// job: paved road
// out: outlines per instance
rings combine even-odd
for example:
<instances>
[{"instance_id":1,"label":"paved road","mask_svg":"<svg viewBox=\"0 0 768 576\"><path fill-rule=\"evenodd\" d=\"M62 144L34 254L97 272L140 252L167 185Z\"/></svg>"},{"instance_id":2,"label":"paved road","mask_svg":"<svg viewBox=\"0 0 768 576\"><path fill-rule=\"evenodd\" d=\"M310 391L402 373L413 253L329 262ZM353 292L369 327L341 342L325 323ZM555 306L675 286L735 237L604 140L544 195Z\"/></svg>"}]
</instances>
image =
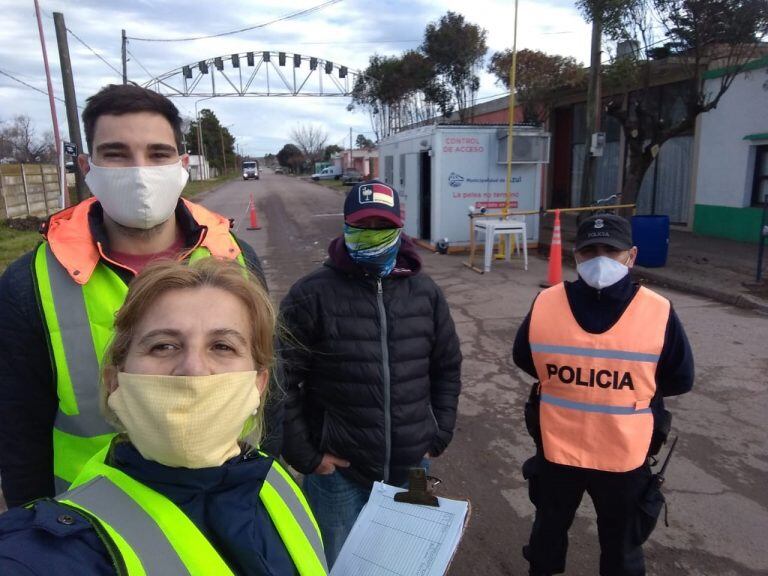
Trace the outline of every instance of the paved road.
<instances>
[{"instance_id":1,"label":"paved road","mask_svg":"<svg viewBox=\"0 0 768 576\"><path fill-rule=\"evenodd\" d=\"M696 357L698 376L694 393L667 401L681 438L668 474L669 529L660 524L646 547L650 575L755 576L768 573L768 492L765 487L768 469L768 407L766 338L768 334L768 318L680 293L667 292L688 331ZM522 408L531 380L510 365L509 356L516 328L526 314L547 266L534 257L526 274L518 263L497 263L492 273L480 276L461 266L462 256L440 256L423 251L425 268L446 292L461 339L464 356L464 385L455 440L444 456L434 461L433 473L444 480L443 494L471 499L472 513L469 528L453 567L452 574L492 576L528 574L519 552L528 535L533 512L519 468L534 448L522 421ZM263 230L239 232L262 256L273 293L278 300L295 280L321 263L328 241L340 232L343 193L284 176L265 174L260 182L231 183L202 202L237 218L243 217L247 193L253 190ZM567 574L597 575L597 543L593 507L586 497L572 529Z\"/></svg>"}]
</instances>

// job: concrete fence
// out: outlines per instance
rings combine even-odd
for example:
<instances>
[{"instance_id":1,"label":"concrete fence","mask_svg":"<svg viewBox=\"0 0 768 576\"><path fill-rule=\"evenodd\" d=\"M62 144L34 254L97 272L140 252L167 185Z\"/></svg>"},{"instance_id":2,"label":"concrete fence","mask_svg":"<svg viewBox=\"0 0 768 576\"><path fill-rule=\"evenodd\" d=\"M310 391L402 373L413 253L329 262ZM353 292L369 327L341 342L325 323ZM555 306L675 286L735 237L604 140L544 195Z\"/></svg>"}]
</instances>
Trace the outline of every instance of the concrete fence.
<instances>
[{"instance_id":1,"label":"concrete fence","mask_svg":"<svg viewBox=\"0 0 768 576\"><path fill-rule=\"evenodd\" d=\"M0 220L5 219L21 218L29 216L45 217L60 209L60 194L57 167L52 164L1 164L0 169Z\"/></svg>"}]
</instances>

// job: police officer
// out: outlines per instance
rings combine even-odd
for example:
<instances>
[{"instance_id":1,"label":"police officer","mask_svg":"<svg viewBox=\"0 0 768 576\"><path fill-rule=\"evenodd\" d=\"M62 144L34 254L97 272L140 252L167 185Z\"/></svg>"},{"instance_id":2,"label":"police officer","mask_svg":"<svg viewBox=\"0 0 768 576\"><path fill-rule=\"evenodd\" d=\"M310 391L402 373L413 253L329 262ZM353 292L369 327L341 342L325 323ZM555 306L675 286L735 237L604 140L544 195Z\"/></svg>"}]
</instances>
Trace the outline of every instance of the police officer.
<instances>
[{"instance_id":1,"label":"police officer","mask_svg":"<svg viewBox=\"0 0 768 576\"><path fill-rule=\"evenodd\" d=\"M668 414L664 409L663 397L685 394L692 388L694 376L692 352L681 323L667 299L632 281L629 274L639 250L632 244L630 224L618 215L600 214L586 218L579 224L575 246L578 280L555 285L539 294L517 333L513 351L514 363L540 382L534 395L538 405L538 421L533 425L538 454L524 464L523 471L536 512L530 542L522 551L529 563L531 576L564 573L569 528L585 491L590 495L596 510L600 549L600 575L605 576L637 576L645 574L642 539L638 534L638 502L650 479L649 453L658 451Z\"/></svg>"}]
</instances>

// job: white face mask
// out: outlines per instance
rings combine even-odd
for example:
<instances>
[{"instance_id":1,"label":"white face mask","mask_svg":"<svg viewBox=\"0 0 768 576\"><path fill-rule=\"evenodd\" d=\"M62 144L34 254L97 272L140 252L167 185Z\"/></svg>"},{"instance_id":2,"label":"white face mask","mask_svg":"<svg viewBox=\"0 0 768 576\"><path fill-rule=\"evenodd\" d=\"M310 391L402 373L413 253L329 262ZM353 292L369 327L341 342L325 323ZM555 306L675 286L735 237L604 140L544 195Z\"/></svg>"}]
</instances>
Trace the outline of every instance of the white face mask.
<instances>
[{"instance_id":1,"label":"white face mask","mask_svg":"<svg viewBox=\"0 0 768 576\"><path fill-rule=\"evenodd\" d=\"M108 396L107 402L125 428L132 443L145 458L171 467L202 468L219 466L241 452L237 440L246 434L250 417L256 414L260 401L256 371L217 374L208 376L173 376L118 373L118 388Z\"/></svg>"},{"instance_id":2,"label":"white face mask","mask_svg":"<svg viewBox=\"0 0 768 576\"><path fill-rule=\"evenodd\" d=\"M188 174L179 161L171 165L111 168L96 166L91 160L89 172L85 176L86 184L101 204L106 214L117 223L130 228L143 229L150 229L168 220L176 207L179 198L188 178Z\"/></svg>"},{"instance_id":3,"label":"white face mask","mask_svg":"<svg viewBox=\"0 0 768 576\"><path fill-rule=\"evenodd\" d=\"M577 271L580 277L590 286L596 289L602 289L618 282L628 274L629 270L628 266L606 256L599 256L577 264Z\"/></svg>"}]
</instances>

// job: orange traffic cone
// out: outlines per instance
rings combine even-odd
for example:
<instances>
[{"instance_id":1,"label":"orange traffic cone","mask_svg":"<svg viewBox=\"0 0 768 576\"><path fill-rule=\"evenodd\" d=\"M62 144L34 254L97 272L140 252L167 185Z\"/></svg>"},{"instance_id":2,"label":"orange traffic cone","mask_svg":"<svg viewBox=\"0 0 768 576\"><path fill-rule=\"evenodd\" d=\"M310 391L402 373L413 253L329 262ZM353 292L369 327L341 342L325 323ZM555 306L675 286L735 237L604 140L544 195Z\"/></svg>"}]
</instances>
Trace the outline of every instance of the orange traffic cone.
<instances>
[{"instance_id":1,"label":"orange traffic cone","mask_svg":"<svg viewBox=\"0 0 768 576\"><path fill-rule=\"evenodd\" d=\"M555 210L555 219L553 231L552 242L550 248L548 272L547 282L541 285L549 287L562 282L562 247L560 217L559 210Z\"/></svg>"},{"instance_id":2,"label":"orange traffic cone","mask_svg":"<svg viewBox=\"0 0 768 576\"><path fill-rule=\"evenodd\" d=\"M258 230L262 227L259 225L257 213L255 208L255 204L253 195L251 192L249 205L250 213L250 225L246 228L249 230Z\"/></svg>"}]
</instances>

